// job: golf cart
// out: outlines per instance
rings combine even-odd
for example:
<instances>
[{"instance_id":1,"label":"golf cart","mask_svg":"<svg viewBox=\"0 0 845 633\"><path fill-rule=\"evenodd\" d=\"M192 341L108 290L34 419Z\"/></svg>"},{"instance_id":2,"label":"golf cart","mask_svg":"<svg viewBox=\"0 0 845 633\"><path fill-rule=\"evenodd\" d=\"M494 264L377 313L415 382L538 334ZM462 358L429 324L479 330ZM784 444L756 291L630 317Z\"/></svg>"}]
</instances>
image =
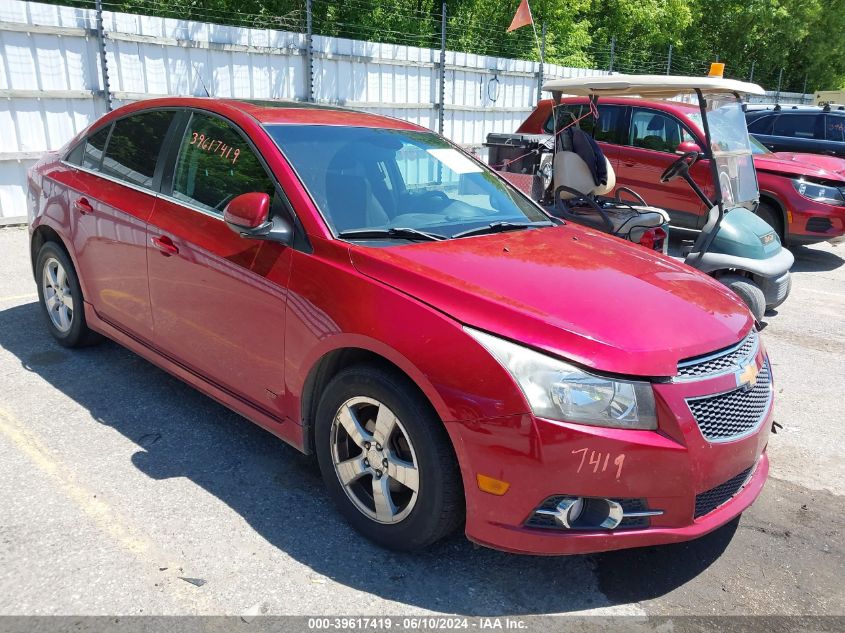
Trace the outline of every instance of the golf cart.
<instances>
[{"instance_id":1,"label":"golf cart","mask_svg":"<svg viewBox=\"0 0 845 633\"><path fill-rule=\"evenodd\" d=\"M597 111L595 106L602 96L638 97L652 101L662 99L697 102L706 148L700 148L690 143L680 143L678 157L661 175L661 183L683 178L709 210L706 222L692 247L685 255L684 262L718 279L741 297L757 320L761 320L766 310L774 308L785 301L791 288L790 269L794 261L792 254L782 246L775 230L753 213L759 201L759 192L741 101L741 95L765 93L758 85L716 77L609 75L551 80L542 89L551 92L556 107L564 95L589 96L593 117ZM534 149L535 166L532 181L535 199L547 205L552 213L569 220L590 226L628 240L654 247L654 233L667 226L668 216L665 211L648 205L640 196L626 188L618 188L615 198L604 198L616 187L611 163L601 166L602 157L593 157L597 146L584 149L585 133L577 129L579 122L563 116L563 108L555 107L553 137L537 143ZM714 184L712 199L690 178L689 169L699 160L708 160Z\"/></svg>"}]
</instances>

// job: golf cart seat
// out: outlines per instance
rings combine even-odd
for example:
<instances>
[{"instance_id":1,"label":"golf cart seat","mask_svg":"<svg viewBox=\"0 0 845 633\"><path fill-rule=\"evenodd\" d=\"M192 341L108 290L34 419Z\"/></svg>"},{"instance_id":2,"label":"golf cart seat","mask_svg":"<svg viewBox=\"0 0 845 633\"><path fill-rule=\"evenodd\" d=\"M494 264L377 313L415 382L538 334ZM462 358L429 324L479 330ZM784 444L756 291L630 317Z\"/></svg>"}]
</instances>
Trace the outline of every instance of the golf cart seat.
<instances>
[{"instance_id":1,"label":"golf cart seat","mask_svg":"<svg viewBox=\"0 0 845 633\"><path fill-rule=\"evenodd\" d=\"M611 164L606 158L607 180L606 184L596 184L593 175L585 161L577 153L570 151L559 151L555 154L553 166L555 187L554 197L556 214L571 220L637 243L645 232L653 228L663 227L669 223L668 213L662 209L650 206L635 192L625 187L619 187L615 198L598 198L612 192L616 184L615 174ZM633 200L623 200L623 194L628 194Z\"/></svg>"}]
</instances>

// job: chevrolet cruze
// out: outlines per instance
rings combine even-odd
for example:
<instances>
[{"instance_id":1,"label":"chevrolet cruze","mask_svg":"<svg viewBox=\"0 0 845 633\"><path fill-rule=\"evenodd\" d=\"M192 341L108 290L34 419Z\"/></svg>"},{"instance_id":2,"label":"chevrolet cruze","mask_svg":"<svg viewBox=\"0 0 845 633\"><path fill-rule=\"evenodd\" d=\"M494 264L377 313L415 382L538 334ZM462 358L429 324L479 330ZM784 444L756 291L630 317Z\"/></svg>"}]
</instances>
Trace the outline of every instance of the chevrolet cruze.
<instances>
[{"instance_id":1,"label":"chevrolet cruze","mask_svg":"<svg viewBox=\"0 0 845 633\"><path fill-rule=\"evenodd\" d=\"M302 104L171 98L136 103L107 114L58 152L47 155L30 170L28 205L33 270L47 327L60 345L76 347L111 338L303 451L316 456L329 494L352 527L384 547L419 549L460 528L475 542L509 551L556 554L597 551L694 539L732 520L755 500L768 474L766 446L772 411L772 374L764 346L747 309L719 283L665 257L551 217L491 171L441 137L416 125L371 114Z\"/></svg>"}]
</instances>

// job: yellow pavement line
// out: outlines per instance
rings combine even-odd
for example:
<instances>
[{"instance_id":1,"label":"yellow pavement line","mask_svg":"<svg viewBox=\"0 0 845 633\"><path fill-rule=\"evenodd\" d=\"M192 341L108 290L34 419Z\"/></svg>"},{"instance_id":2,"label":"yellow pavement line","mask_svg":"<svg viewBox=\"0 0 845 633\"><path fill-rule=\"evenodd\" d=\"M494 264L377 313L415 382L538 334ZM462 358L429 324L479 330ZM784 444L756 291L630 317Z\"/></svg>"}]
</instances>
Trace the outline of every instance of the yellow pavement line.
<instances>
[{"instance_id":1,"label":"yellow pavement line","mask_svg":"<svg viewBox=\"0 0 845 633\"><path fill-rule=\"evenodd\" d=\"M10 296L0 297L0 302L14 301L26 299L37 299L38 296L37 293L29 293L31 294L14 295Z\"/></svg>"},{"instance_id":2,"label":"yellow pavement line","mask_svg":"<svg viewBox=\"0 0 845 633\"><path fill-rule=\"evenodd\" d=\"M73 503L89 517L98 529L114 539L117 543L137 558L142 564L150 569L150 577L160 582L163 578L155 576L153 572L160 564L170 565L167 575L172 579L171 586L177 590L175 597L186 606L189 613L223 614L222 608L188 585L182 586L176 576L191 574L177 572L178 564L172 564L179 558L170 556L163 552L142 532L132 527L109 505L76 481L75 477L59 460L55 459L37 436L28 429L7 410L0 408L0 432L5 436L44 473L50 477Z\"/></svg>"}]
</instances>

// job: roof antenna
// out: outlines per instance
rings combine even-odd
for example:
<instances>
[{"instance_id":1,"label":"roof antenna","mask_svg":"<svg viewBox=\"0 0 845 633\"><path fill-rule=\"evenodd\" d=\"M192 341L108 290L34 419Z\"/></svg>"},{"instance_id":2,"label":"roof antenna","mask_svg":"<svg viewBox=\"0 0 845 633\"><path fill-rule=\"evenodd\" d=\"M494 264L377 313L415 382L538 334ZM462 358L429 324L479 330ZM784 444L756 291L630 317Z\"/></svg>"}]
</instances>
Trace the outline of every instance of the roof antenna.
<instances>
[{"instance_id":1,"label":"roof antenna","mask_svg":"<svg viewBox=\"0 0 845 633\"><path fill-rule=\"evenodd\" d=\"M196 65L195 62L192 66L197 76L204 91L205 91L206 97L210 97L211 96L202 78L201 74L197 71Z\"/></svg>"}]
</instances>

